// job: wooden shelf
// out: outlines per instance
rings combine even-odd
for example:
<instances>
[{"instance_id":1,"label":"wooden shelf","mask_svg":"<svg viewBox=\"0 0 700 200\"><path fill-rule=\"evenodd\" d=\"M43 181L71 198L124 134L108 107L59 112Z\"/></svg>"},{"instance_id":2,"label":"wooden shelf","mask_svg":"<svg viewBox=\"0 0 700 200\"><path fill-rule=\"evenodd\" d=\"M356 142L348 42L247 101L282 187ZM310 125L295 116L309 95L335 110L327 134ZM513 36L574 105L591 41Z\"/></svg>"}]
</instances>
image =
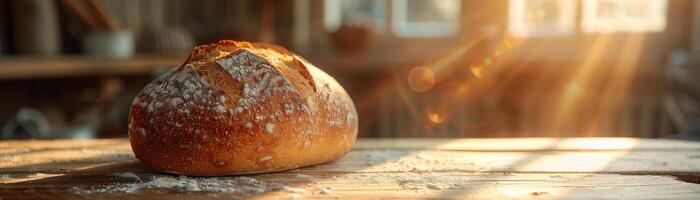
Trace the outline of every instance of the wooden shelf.
<instances>
[{"instance_id":1,"label":"wooden shelf","mask_svg":"<svg viewBox=\"0 0 700 200\"><path fill-rule=\"evenodd\" d=\"M122 59L118 58L75 56L41 57L27 56L0 57L0 80L24 80L46 78L77 77L107 75L139 75L148 74L160 69L166 69L180 65L187 57L187 55L138 55L134 57ZM377 69L376 65L385 66L399 66L407 64L406 62L392 62L386 59L368 58L361 56L332 56L322 57L320 56L309 59L315 64L325 70L338 73L356 72L373 72L387 70L386 68Z\"/></svg>"},{"instance_id":2,"label":"wooden shelf","mask_svg":"<svg viewBox=\"0 0 700 200\"><path fill-rule=\"evenodd\" d=\"M73 56L42 57L24 56L0 57L0 80L22 80L46 78L76 77L110 75L141 75L148 74L161 69L167 69L180 65L188 56L184 54L178 55L169 54L165 55L155 55L147 54L124 59L99 57ZM410 51L406 53L396 53L385 55L372 53L356 54L326 53L320 52L310 53L305 57L316 66L332 74L381 73L389 71L404 70L411 67L427 64L439 59L440 55L445 55L448 49L443 50L426 56L419 51ZM507 62L520 62L539 63L540 68L552 67L551 71L558 72L569 68L561 68L562 65L571 65L571 61L565 60L519 60L517 56ZM641 62L637 68L646 74L658 74L658 68L651 62Z\"/></svg>"},{"instance_id":3,"label":"wooden shelf","mask_svg":"<svg viewBox=\"0 0 700 200\"><path fill-rule=\"evenodd\" d=\"M132 58L112 58L96 57L74 56L40 57L25 56L15 57L0 57L0 80L16 80L29 79L88 76L105 75L138 75L147 74L159 69L167 69L181 64L187 57L187 55L138 55Z\"/></svg>"}]
</instances>

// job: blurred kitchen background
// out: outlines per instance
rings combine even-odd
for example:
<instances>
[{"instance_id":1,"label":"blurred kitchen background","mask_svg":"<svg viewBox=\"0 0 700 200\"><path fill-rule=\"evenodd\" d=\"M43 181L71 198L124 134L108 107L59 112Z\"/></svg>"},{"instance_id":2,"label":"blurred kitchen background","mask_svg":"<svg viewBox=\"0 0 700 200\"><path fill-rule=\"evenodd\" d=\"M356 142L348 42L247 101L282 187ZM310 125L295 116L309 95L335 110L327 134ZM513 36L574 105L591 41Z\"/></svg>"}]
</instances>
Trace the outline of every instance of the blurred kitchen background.
<instances>
[{"instance_id":1,"label":"blurred kitchen background","mask_svg":"<svg viewBox=\"0 0 700 200\"><path fill-rule=\"evenodd\" d=\"M134 95L155 77L182 63L194 46L226 39L268 42L278 44L293 50L334 76L352 96L359 113L361 137L521 137L616 136L700 139L700 1L686 0L332 0L0 0L0 138L90 138L127 137L127 113Z\"/></svg>"}]
</instances>

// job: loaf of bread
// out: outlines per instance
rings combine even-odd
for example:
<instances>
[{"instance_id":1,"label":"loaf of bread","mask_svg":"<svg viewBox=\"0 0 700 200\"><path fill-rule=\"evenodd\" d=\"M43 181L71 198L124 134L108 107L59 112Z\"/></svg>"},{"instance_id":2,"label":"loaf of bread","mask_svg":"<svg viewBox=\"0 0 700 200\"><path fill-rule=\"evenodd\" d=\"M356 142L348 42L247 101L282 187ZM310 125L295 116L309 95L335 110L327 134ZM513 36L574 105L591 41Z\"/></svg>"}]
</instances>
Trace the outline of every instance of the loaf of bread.
<instances>
[{"instance_id":1,"label":"loaf of bread","mask_svg":"<svg viewBox=\"0 0 700 200\"><path fill-rule=\"evenodd\" d=\"M142 163L156 170L170 173L201 176L228 175L271 172L325 163L340 158L349 151L357 135L358 118L352 100L336 80L301 57L281 47L265 44L230 41L221 41L217 43L196 47L185 63L161 76L149 84L136 96L130 109L128 131L132 148L136 158Z\"/></svg>"}]
</instances>

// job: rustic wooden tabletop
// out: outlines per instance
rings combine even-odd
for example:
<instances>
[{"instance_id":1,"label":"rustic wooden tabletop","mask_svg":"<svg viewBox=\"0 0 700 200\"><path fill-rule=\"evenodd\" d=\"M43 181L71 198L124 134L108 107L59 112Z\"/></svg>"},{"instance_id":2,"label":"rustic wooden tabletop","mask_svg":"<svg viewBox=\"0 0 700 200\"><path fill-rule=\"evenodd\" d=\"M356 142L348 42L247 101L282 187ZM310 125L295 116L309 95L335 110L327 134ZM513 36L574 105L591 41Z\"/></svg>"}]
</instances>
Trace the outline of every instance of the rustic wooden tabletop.
<instances>
[{"instance_id":1,"label":"rustic wooden tabletop","mask_svg":"<svg viewBox=\"0 0 700 200\"><path fill-rule=\"evenodd\" d=\"M519 139L360 139L349 154L337 161L322 165L275 173L244 176L202 177L184 177L154 172L139 164L134 158L127 140L117 139L80 141L74 140L40 141L0 141L0 199L221 199L244 198L338 198L342 199L409 198L541 199L700 199L700 142L623 138L523 138Z\"/></svg>"}]
</instances>

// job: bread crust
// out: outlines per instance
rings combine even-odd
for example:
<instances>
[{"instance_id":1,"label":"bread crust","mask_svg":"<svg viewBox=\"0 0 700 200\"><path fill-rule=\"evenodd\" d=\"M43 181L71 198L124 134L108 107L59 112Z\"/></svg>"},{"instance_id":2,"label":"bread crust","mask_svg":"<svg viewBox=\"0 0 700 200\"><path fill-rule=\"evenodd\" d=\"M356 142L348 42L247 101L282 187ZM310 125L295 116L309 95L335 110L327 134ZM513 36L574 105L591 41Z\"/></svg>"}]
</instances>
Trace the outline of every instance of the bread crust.
<instances>
[{"instance_id":1,"label":"bread crust","mask_svg":"<svg viewBox=\"0 0 700 200\"><path fill-rule=\"evenodd\" d=\"M221 41L214 44L196 47L185 63L161 76L146 86L135 98L129 113L129 138L136 158L142 163L158 171L187 175L204 176L258 173L285 170L328 162L340 158L349 151L357 136L358 120L356 110L350 97L335 79L292 52L274 45L229 41Z\"/></svg>"}]
</instances>

